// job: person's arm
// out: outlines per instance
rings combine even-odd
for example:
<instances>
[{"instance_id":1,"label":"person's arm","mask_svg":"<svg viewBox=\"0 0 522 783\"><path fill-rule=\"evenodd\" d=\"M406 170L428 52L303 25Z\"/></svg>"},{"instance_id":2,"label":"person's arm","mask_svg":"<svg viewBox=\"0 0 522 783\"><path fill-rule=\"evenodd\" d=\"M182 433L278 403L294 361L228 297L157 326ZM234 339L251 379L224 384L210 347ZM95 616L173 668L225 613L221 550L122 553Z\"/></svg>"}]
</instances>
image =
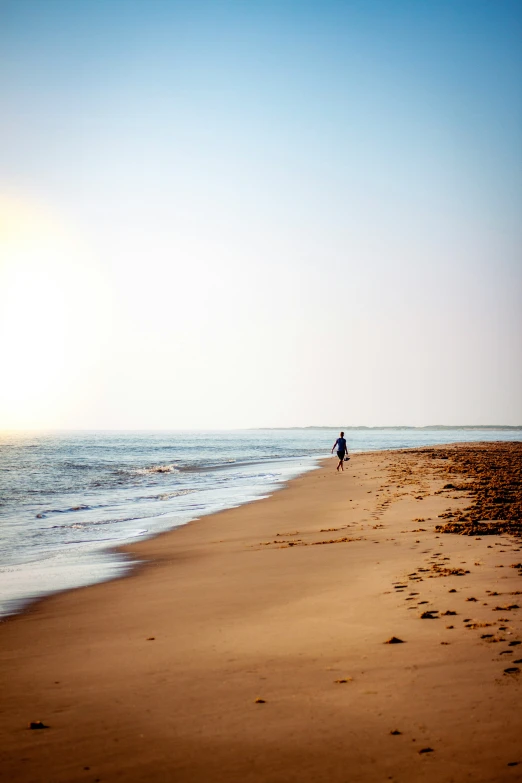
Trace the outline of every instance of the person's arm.
<instances>
[{"instance_id":1,"label":"person's arm","mask_svg":"<svg viewBox=\"0 0 522 783\"><path fill-rule=\"evenodd\" d=\"M331 453L333 453L333 452L336 447L338 443L338 440L340 439L337 439L334 444L331 450Z\"/></svg>"}]
</instances>

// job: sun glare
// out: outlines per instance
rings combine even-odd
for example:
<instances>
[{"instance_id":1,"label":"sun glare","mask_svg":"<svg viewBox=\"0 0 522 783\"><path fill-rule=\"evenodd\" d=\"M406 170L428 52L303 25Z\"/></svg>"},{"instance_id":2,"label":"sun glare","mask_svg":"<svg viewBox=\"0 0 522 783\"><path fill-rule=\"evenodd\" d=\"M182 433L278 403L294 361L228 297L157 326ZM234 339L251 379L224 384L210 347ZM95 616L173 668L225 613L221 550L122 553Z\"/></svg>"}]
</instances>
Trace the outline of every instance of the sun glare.
<instances>
[{"instance_id":1,"label":"sun glare","mask_svg":"<svg viewBox=\"0 0 522 783\"><path fill-rule=\"evenodd\" d=\"M0 338L2 346L2 383L0 387L0 428L7 429L51 427L63 425L78 397L73 391L82 383L83 370L95 361L95 345L103 325L91 315L104 310L95 306L104 290L95 269L79 239L71 235L54 215L33 205L25 205L18 201L2 199L0 203Z\"/></svg>"}]
</instances>

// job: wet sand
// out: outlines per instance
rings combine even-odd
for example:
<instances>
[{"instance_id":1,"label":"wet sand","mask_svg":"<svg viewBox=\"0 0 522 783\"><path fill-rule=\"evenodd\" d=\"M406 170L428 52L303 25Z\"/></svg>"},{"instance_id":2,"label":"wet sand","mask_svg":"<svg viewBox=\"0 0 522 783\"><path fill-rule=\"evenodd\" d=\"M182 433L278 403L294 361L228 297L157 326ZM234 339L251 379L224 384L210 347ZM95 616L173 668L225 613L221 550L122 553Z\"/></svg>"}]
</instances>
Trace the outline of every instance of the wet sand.
<instances>
[{"instance_id":1,"label":"wet sand","mask_svg":"<svg viewBox=\"0 0 522 783\"><path fill-rule=\"evenodd\" d=\"M336 473L334 459L269 498L197 521L177 530L126 548L145 563L125 579L57 595L0 624L0 778L11 781L78 781L275 782L448 781L522 781L522 542L516 502L522 444L447 447L353 455L343 474ZM457 523L476 535L444 534L444 525ZM494 523L473 529L488 508ZM503 520L511 522L507 532L498 535ZM28 729L39 720L48 728Z\"/></svg>"}]
</instances>

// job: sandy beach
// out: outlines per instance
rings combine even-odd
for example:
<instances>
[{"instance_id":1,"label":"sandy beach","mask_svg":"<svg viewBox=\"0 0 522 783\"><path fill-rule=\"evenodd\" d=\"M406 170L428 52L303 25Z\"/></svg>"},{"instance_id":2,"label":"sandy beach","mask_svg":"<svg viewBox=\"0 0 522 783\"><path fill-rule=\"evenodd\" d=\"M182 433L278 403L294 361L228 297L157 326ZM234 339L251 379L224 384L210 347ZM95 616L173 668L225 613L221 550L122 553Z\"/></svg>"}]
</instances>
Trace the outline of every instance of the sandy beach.
<instances>
[{"instance_id":1,"label":"sandy beach","mask_svg":"<svg viewBox=\"0 0 522 783\"><path fill-rule=\"evenodd\" d=\"M520 537L520 442L357 454L336 474L334 458L268 498L198 520L176 530L125 548L143 563L123 579L50 597L0 624L0 779L19 782L176 781L188 783L227 781L354 783L358 781L497 782L522 780L522 541ZM29 729L38 720L48 728Z\"/></svg>"}]
</instances>

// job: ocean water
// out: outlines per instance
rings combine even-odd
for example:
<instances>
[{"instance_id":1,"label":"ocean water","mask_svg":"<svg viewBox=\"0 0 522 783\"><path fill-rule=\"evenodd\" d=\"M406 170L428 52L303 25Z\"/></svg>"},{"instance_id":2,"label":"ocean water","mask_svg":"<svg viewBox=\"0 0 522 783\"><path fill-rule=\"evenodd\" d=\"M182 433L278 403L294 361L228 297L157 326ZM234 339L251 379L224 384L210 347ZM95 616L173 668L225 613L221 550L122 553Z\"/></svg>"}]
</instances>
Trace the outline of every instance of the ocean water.
<instances>
[{"instance_id":1,"label":"ocean water","mask_svg":"<svg viewBox=\"0 0 522 783\"><path fill-rule=\"evenodd\" d=\"M220 432L96 432L0 433L0 616L12 615L36 597L113 578L132 568L132 559L113 550L120 544L167 530L225 508L230 508L273 493L289 479L314 468L320 458L328 456L339 431L327 429L261 430ZM521 431L407 430L356 430L346 432L349 448L356 451L400 448L463 441L496 440L521 440Z\"/></svg>"}]
</instances>

